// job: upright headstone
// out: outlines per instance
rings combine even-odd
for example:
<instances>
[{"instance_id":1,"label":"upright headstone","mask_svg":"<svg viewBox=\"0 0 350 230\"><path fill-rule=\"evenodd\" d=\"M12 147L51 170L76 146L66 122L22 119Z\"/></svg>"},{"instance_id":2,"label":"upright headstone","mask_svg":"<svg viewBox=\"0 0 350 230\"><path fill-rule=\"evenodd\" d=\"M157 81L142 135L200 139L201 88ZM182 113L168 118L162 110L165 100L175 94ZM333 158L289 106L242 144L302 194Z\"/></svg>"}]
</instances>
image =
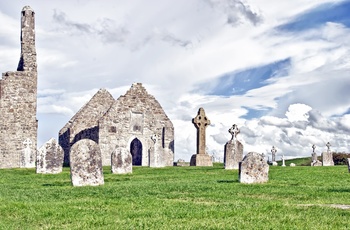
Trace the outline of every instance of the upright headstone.
<instances>
[{"instance_id":1,"label":"upright headstone","mask_svg":"<svg viewBox=\"0 0 350 230\"><path fill-rule=\"evenodd\" d=\"M149 152L149 167L164 167L164 164L161 163L163 162L161 158L162 156L158 154L157 153L159 149L160 148L161 148L160 144L161 144L160 136L156 134L154 134L149 138L151 138Z\"/></svg>"},{"instance_id":2,"label":"upright headstone","mask_svg":"<svg viewBox=\"0 0 350 230\"><path fill-rule=\"evenodd\" d=\"M82 139L77 142L72 146L70 154L70 164L71 178L73 186L96 186L104 184L104 179L102 165L101 152L99 147L97 143L89 139Z\"/></svg>"},{"instance_id":3,"label":"upright headstone","mask_svg":"<svg viewBox=\"0 0 350 230\"><path fill-rule=\"evenodd\" d=\"M290 163L290 167L295 167L297 165L294 163Z\"/></svg>"},{"instance_id":4,"label":"upright headstone","mask_svg":"<svg viewBox=\"0 0 350 230\"><path fill-rule=\"evenodd\" d=\"M265 160L263 158L261 154L254 152L249 152L243 159L241 163L240 162L239 173L239 179L240 183L244 183L248 184L255 183L263 183L268 181L268 178L269 166Z\"/></svg>"},{"instance_id":5,"label":"upright headstone","mask_svg":"<svg viewBox=\"0 0 350 230\"><path fill-rule=\"evenodd\" d=\"M283 154L282 157L282 166L285 167L286 166L285 163L285 159Z\"/></svg>"},{"instance_id":6,"label":"upright headstone","mask_svg":"<svg viewBox=\"0 0 350 230\"><path fill-rule=\"evenodd\" d=\"M276 150L275 146L272 146L271 152L272 154L272 164L273 166L275 161L276 163L276 156L277 148Z\"/></svg>"},{"instance_id":7,"label":"upright headstone","mask_svg":"<svg viewBox=\"0 0 350 230\"><path fill-rule=\"evenodd\" d=\"M350 172L350 158L347 158L348 168L349 174Z\"/></svg>"},{"instance_id":8,"label":"upright headstone","mask_svg":"<svg viewBox=\"0 0 350 230\"><path fill-rule=\"evenodd\" d=\"M315 151L316 147L314 143L312 146L313 151L312 153L312 157L311 166L322 166L322 162L318 160L317 155L317 153Z\"/></svg>"},{"instance_id":9,"label":"upright headstone","mask_svg":"<svg viewBox=\"0 0 350 230\"><path fill-rule=\"evenodd\" d=\"M21 158L21 167L26 168L31 168L35 167L35 155L37 154L33 154L33 152L32 147L33 143L30 138L28 138L23 141L23 146Z\"/></svg>"},{"instance_id":10,"label":"upright headstone","mask_svg":"<svg viewBox=\"0 0 350 230\"><path fill-rule=\"evenodd\" d=\"M124 148L116 148L115 151L113 151L111 158L111 170L113 174L123 174L132 173L132 157L131 152Z\"/></svg>"},{"instance_id":11,"label":"upright headstone","mask_svg":"<svg viewBox=\"0 0 350 230\"><path fill-rule=\"evenodd\" d=\"M64 157L64 153L62 148L54 138L52 138L42 146L39 149L37 153L36 173L49 174L54 174L61 173L62 171L63 161Z\"/></svg>"},{"instance_id":12,"label":"upright headstone","mask_svg":"<svg viewBox=\"0 0 350 230\"><path fill-rule=\"evenodd\" d=\"M206 148L206 129L209 124L210 126L210 121L205 114L204 108L200 108L197 115L192 121L197 129L197 154L192 155L190 163L191 166L213 166L212 160L211 156L208 155L205 150Z\"/></svg>"},{"instance_id":13,"label":"upright headstone","mask_svg":"<svg viewBox=\"0 0 350 230\"><path fill-rule=\"evenodd\" d=\"M224 155L224 161L225 169L239 169L239 162L241 162L243 157L243 145L237 139L237 135L240 131L235 123L228 131L232 136L230 141L229 141L225 144Z\"/></svg>"},{"instance_id":14,"label":"upright headstone","mask_svg":"<svg viewBox=\"0 0 350 230\"><path fill-rule=\"evenodd\" d=\"M327 151L322 153L322 162L323 166L334 166L333 155L330 149L331 144L329 142L325 145L327 146Z\"/></svg>"}]
</instances>

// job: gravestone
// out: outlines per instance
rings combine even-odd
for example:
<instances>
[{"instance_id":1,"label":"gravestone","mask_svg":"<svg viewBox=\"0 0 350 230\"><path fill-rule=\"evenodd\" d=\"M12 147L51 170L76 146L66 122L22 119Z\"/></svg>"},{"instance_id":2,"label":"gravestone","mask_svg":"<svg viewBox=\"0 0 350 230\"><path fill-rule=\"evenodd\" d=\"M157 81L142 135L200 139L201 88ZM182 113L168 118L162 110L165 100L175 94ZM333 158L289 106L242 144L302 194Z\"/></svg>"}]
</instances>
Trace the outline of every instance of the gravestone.
<instances>
[{"instance_id":1,"label":"gravestone","mask_svg":"<svg viewBox=\"0 0 350 230\"><path fill-rule=\"evenodd\" d=\"M347 158L348 168L349 174L350 172L350 158Z\"/></svg>"},{"instance_id":2,"label":"gravestone","mask_svg":"<svg viewBox=\"0 0 350 230\"><path fill-rule=\"evenodd\" d=\"M272 166L274 161L275 163L276 161L276 160L275 157L276 159L276 155L277 149L274 147L276 146L272 146L271 152L272 154Z\"/></svg>"},{"instance_id":3,"label":"gravestone","mask_svg":"<svg viewBox=\"0 0 350 230\"><path fill-rule=\"evenodd\" d=\"M313 162L311 162L311 166L322 166L322 162L318 160L317 160Z\"/></svg>"},{"instance_id":4,"label":"gravestone","mask_svg":"<svg viewBox=\"0 0 350 230\"><path fill-rule=\"evenodd\" d=\"M70 162L70 166L71 178L73 186L96 186L104 184L104 179L102 167L101 151L97 143L91 140L87 139L82 139L77 142L72 146L69 158Z\"/></svg>"},{"instance_id":5,"label":"gravestone","mask_svg":"<svg viewBox=\"0 0 350 230\"><path fill-rule=\"evenodd\" d=\"M239 166L239 179L240 183L244 183L248 184L255 183L263 183L268 181L268 178L269 166L265 160L263 158L261 154L254 152L249 152L243 159Z\"/></svg>"},{"instance_id":6,"label":"gravestone","mask_svg":"<svg viewBox=\"0 0 350 230\"><path fill-rule=\"evenodd\" d=\"M32 148L33 143L30 138L28 138L23 141L23 147L21 157L21 167L27 168L31 168L35 167L35 159Z\"/></svg>"},{"instance_id":7,"label":"gravestone","mask_svg":"<svg viewBox=\"0 0 350 230\"><path fill-rule=\"evenodd\" d=\"M243 157L243 145L237 139L237 135L240 131L235 123L228 131L232 136L230 141L229 141L225 144L224 155L224 163L225 169L239 169L239 162L241 162Z\"/></svg>"},{"instance_id":8,"label":"gravestone","mask_svg":"<svg viewBox=\"0 0 350 230\"><path fill-rule=\"evenodd\" d=\"M185 162L185 160L183 159L177 159L179 160L175 163L177 167L178 166L190 166L189 162Z\"/></svg>"},{"instance_id":9,"label":"gravestone","mask_svg":"<svg viewBox=\"0 0 350 230\"><path fill-rule=\"evenodd\" d=\"M37 153L36 173L49 174L54 174L61 173L62 171L63 162L64 156L64 152L62 148L54 138L52 138L47 142L40 148L39 149Z\"/></svg>"},{"instance_id":10,"label":"gravestone","mask_svg":"<svg viewBox=\"0 0 350 230\"><path fill-rule=\"evenodd\" d=\"M113 174L125 174L132 173L132 156L130 152L127 149L123 148L116 148L115 152L114 150L111 157L111 170Z\"/></svg>"},{"instance_id":11,"label":"gravestone","mask_svg":"<svg viewBox=\"0 0 350 230\"><path fill-rule=\"evenodd\" d=\"M151 137L151 142L149 150L149 167L164 167L164 164L161 163L163 162L161 158L162 156L158 154L157 153L160 148L161 148L160 144L161 144L160 136L156 134L153 134Z\"/></svg>"},{"instance_id":12,"label":"gravestone","mask_svg":"<svg viewBox=\"0 0 350 230\"><path fill-rule=\"evenodd\" d=\"M204 108L200 108L197 115L192 121L193 123L197 129L197 154L192 155L190 163L191 166L213 166L212 159L212 157L207 154L205 150L206 148L206 129L209 124L210 126L210 121L205 114Z\"/></svg>"},{"instance_id":13,"label":"gravestone","mask_svg":"<svg viewBox=\"0 0 350 230\"><path fill-rule=\"evenodd\" d=\"M290 163L290 167L295 167L297 165L294 163Z\"/></svg>"},{"instance_id":14,"label":"gravestone","mask_svg":"<svg viewBox=\"0 0 350 230\"><path fill-rule=\"evenodd\" d=\"M286 166L285 163L285 159L283 154L282 157L282 166L285 167Z\"/></svg>"},{"instance_id":15,"label":"gravestone","mask_svg":"<svg viewBox=\"0 0 350 230\"><path fill-rule=\"evenodd\" d=\"M327 146L327 151L322 153L322 165L325 166L334 166L333 155L330 149L331 144L329 142L325 145Z\"/></svg>"},{"instance_id":16,"label":"gravestone","mask_svg":"<svg viewBox=\"0 0 350 230\"><path fill-rule=\"evenodd\" d=\"M278 163L275 161L274 161L270 164L273 166L278 166Z\"/></svg>"}]
</instances>

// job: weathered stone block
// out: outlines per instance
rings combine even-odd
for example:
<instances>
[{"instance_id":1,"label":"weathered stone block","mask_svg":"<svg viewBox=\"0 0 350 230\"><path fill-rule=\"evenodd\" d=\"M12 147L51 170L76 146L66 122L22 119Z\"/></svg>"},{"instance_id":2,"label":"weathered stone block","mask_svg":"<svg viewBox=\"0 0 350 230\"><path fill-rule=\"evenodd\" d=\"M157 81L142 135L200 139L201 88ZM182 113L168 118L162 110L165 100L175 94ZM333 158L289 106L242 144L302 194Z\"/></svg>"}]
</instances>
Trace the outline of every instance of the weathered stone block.
<instances>
[{"instance_id":1,"label":"weathered stone block","mask_svg":"<svg viewBox=\"0 0 350 230\"><path fill-rule=\"evenodd\" d=\"M327 152L323 152L322 155L322 165L325 166L334 166L333 156L332 152L328 151Z\"/></svg>"},{"instance_id":2,"label":"weathered stone block","mask_svg":"<svg viewBox=\"0 0 350 230\"><path fill-rule=\"evenodd\" d=\"M239 173L239 179L240 183L245 183L249 184L254 183L263 183L268 181L268 178L269 166L261 154L254 152L249 152L243 159L241 163L240 162Z\"/></svg>"},{"instance_id":3,"label":"weathered stone block","mask_svg":"<svg viewBox=\"0 0 350 230\"><path fill-rule=\"evenodd\" d=\"M88 139L84 139L77 142L72 146L70 154L70 166L71 178L73 186L95 186L104 184L104 179L102 165L101 152L97 143Z\"/></svg>"},{"instance_id":4,"label":"weathered stone block","mask_svg":"<svg viewBox=\"0 0 350 230\"><path fill-rule=\"evenodd\" d=\"M37 154L36 173L49 174L54 174L61 173L63 164L64 153L62 148L54 138L52 138L47 142L38 150Z\"/></svg>"},{"instance_id":5,"label":"weathered stone block","mask_svg":"<svg viewBox=\"0 0 350 230\"><path fill-rule=\"evenodd\" d=\"M207 154L193 154L190 161L190 166L213 166L212 159L212 157Z\"/></svg>"},{"instance_id":6,"label":"weathered stone block","mask_svg":"<svg viewBox=\"0 0 350 230\"><path fill-rule=\"evenodd\" d=\"M243 145L237 140L234 140L227 142L225 146L224 157L224 161L225 169L239 169L239 162L241 162L243 157Z\"/></svg>"},{"instance_id":7,"label":"weathered stone block","mask_svg":"<svg viewBox=\"0 0 350 230\"><path fill-rule=\"evenodd\" d=\"M132 156L129 151L124 148L118 148L112 153L111 162L111 170L113 174L123 174L132 173Z\"/></svg>"}]
</instances>

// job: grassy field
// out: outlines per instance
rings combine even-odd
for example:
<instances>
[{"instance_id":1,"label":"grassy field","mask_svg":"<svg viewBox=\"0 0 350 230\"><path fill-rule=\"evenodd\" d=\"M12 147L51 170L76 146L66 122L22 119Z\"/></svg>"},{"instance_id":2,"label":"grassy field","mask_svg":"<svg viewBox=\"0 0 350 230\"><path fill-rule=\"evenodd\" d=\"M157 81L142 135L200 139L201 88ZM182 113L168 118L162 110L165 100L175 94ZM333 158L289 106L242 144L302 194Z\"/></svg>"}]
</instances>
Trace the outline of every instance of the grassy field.
<instances>
[{"instance_id":1,"label":"grassy field","mask_svg":"<svg viewBox=\"0 0 350 230\"><path fill-rule=\"evenodd\" d=\"M69 168L65 168L63 173L56 175L36 175L34 169L0 169L0 229L350 229L350 179L346 166L324 167L270 167L269 182L265 184L246 185L238 183L238 170L224 170L222 164L215 164L215 167L175 167L159 168L135 167L132 175L115 175L110 173L110 168L104 168L105 185L97 187L71 187Z\"/></svg>"}]
</instances>

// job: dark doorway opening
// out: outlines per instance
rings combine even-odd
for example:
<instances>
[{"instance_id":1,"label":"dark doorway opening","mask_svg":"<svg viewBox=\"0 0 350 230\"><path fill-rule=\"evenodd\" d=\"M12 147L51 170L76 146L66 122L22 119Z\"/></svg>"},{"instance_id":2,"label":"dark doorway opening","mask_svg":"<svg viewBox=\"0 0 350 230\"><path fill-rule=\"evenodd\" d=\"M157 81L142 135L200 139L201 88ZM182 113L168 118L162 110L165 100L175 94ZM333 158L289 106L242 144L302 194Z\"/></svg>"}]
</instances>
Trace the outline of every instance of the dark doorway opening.
<instances>
[{"instance_id":1,"label":"dark doorway opening","mask_svg":"<svg viewBox=\"0 0 350 230\"><path fill-rule=\"evenodd\" d=\"M130 152L132 156L132 163L133 165L137 165L141 166L142 164L142 144L140 140L136 138L131 142L130 147Z\"/></svg>"}]
</instances>

